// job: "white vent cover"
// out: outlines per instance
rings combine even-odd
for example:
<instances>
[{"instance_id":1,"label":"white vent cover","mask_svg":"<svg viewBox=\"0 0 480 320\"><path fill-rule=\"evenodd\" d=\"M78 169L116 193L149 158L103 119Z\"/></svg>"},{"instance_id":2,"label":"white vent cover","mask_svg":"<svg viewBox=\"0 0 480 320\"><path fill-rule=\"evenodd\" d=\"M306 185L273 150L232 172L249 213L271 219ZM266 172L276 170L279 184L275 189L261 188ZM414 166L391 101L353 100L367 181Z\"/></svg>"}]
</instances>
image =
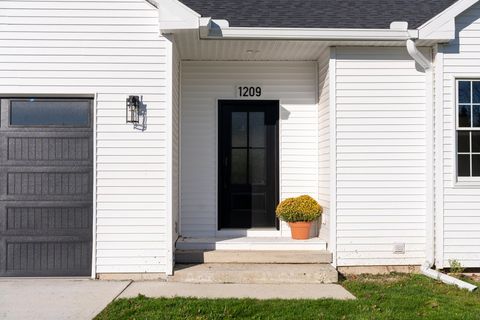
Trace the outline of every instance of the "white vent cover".
<instances>
[{"instance_id":1,"label":"white vent cover","mask_svg":"<svg viewBox=\"0 0 480 320\"><path fill-rule=\"evenodd\" d=\"M394 243L393 252L395 254L405 254L405 243Z\"/></svg>"}]
</instances>

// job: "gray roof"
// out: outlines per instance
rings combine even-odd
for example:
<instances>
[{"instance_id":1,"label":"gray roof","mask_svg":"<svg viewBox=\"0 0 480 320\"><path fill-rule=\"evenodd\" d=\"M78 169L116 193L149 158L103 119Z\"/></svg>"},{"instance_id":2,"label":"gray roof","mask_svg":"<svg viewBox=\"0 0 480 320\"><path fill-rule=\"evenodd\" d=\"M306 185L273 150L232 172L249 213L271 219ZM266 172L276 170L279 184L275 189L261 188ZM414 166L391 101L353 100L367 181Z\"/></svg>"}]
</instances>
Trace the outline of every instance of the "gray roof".
<instances>
[{"instance_id":1,"label":"gray roof","mask_svg":"<svg viewBox=\"0 0 480 320\"><path fill-rule=\"evenodd\" d=\"M323 28L389 28L391 21L408 21L410 29L418 27L457 1L458 0L179 0L183 3L204 17L211 17L215 19L227 19L232 27Z\"/></svg>"}]
</instances>

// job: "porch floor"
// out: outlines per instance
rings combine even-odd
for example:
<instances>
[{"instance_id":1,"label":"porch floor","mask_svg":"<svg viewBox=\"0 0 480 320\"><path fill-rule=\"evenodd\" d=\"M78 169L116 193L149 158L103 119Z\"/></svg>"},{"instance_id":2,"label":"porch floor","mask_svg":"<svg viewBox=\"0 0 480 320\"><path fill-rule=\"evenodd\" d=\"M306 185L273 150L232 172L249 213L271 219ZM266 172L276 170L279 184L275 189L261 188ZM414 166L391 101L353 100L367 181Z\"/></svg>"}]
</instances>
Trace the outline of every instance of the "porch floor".
<instances>
[{"instance_id":1,"label":"porch floor","mask_svg":"<svg viewBox=\"0 0 480 320\"><path fill-rule=\"evenodd\" d=\"M327 250L327 243L325 240L318 238L313 238L306 240L294 240L289 237L240 237L218 238L184 238L182 237L177 240L176 247L177 250L230 250L261 251L323 251Z\"/></svg>"}]
</instances>

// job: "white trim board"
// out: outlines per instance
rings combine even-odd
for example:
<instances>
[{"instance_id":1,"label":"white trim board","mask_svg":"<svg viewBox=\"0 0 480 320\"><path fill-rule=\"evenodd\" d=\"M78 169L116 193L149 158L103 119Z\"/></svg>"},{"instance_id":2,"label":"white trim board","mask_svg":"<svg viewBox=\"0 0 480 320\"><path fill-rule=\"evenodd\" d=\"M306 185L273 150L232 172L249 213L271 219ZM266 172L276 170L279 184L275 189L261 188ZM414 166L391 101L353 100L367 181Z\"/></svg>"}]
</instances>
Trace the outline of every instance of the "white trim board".
<instances>
[{"instance_id":1,"label":"white trim board","mask_svg":"<svg viewBox=\"0 0 480 320\"><path fill-rule=\"evenodd\" d=\"M330 108L329 112L330 116L330 218L330 236L328 249L332 254L332 264L335 268L337 265L337 192L337 154L336 119L337 121L336 112L336 48L332 47L330 51L329 73L330 89Z\"/></svg>"},{"instance_id":2,"label":"white trim board","mask_svg":"<svg viewBox=\"0 0 480 320\"><path fill-rule=\"evenodd\" d=\"M445 41L449 41L455 39L455 19L458 15L462 13L478 2L480 0L460 0L455 3L428 21L418 28L419 34L419 39L441 39Z\"/></svg>"}]
</instances>

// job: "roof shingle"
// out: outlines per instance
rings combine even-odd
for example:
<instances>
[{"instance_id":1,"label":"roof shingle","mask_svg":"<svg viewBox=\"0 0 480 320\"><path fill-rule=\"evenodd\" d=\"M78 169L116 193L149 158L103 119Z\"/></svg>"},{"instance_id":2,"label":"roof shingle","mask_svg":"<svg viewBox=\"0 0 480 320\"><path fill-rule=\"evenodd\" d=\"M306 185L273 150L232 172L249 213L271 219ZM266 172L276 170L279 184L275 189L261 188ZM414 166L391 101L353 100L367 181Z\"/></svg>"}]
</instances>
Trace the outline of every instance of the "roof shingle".
<instances>
[{"instance_id":1,"label":"roof shingle","mask_svg":"<svg viewBox=\"0 0 480 320\"><path fill-rule=\"evenodd\" d=\"M227 19L232 27L265 27L288 28L378 28L382 29L389 28L391 21L409 21L409 28L416 28L456 2L458 0L240 0L179 0L183 3L204 17L211 17L215 19Z\"/></svg>"}]
</instances>

